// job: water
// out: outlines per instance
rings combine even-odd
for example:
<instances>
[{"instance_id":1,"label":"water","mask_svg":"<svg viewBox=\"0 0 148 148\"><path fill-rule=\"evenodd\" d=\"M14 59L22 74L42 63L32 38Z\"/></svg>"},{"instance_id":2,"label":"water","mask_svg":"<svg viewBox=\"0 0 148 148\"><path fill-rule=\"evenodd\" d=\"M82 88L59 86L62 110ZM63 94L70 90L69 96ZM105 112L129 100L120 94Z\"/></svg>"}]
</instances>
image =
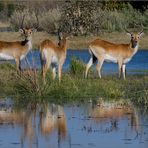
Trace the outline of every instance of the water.
<instances>
[{"instance_id":1,"label":"water","mask_svg":"<svg viewBox=\"0 0 148 148\"><path fill-rule=\"evenodd\" d=\"M0 102L0 148L99 148L97 147L106 148L148 148L148 115L143 110L141 111L134 106L130 103L126 103L122 100L118 102L109 102L99 101L98 104L87 103L83 104L67 105L59 106L61 105L49 104L47 103L38 105L36 109L32 109L30 106L24 109L15 108L11 99L2 99ZM139 51L127 65L127 74L148 74L148 51L141 50L143 51ZM90 56L87 50L68 50L67 57L63 69L66 70L69 68L70 60L73 56L81 60L85 63L87 63L90 57ZM110 63L104 63L102 70L104 74L113 74L117 73L117 65ZM40 68L39 52L34 50L33 54L35 58L35 67ZM27 56L29 60L32 66L31 60L32 56L30 52ZM24 61L22 61L23 68L28 68Z\"/></svg>"},{"instance_id":2,"label":"water","mask_svg":"<svg viewBox=\"0 0 148 148\"><path fill-rule=\"evenodd\" d=\"M147 74L148 72L148 51L146 50L141 50L136 53L136 54L132 59L127 65L127 73L130 74ZM75 57L83 62L87 64L90 58L90 54L89 54L88 50L68 50L67 55L67 57L63 66L63 69L66 70L69 68L70 63L70 59L73 57ZM104 62L102 69L103 74L113 74L118 72L118 68L117 64ZM35 58L35 64L37 68L39 68L41 67L40 63L39 52L35 50L33 54ZM32 58L32 56L30 52L27 56L31 64ZM28 66L28 64L27 66L23 60L22 64L24 68L27 68Z\"/></svg>"},{"instance_id":3,"label":"water","mask_svg":"<svg viewBox=\"0 0 148 148\"><path fill-rule=\"evenodd\" d=\"M143 113L143 114L131 104L125 103L123 100L119 102L105 102L101 100L98 104L87 103L82 105L66 105L62 106L53 104L38 105L36 111L28 107L27 109L17 109L13 107L11 100L4 100L0 102L0 147L5 148L32 148L93 148L97 147L106 148L148 148L148 115Z\"/></svg>"}]
</instances>

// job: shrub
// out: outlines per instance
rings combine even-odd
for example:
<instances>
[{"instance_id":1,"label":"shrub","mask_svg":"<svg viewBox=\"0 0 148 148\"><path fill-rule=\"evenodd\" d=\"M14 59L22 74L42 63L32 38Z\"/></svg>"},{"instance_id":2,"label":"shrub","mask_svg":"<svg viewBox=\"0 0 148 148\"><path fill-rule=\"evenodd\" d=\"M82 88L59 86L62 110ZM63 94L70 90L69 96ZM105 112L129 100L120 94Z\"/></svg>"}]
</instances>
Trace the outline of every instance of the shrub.
<instances>
[{"instance_id":1,"label":"shrub","mask_svg":"<svg viewBox=\"0 0 148 148\"><path fill-rule=\"evenodd\" d=\"M10 18L10 21L15 30L19 28L21 24L24 13L25 15L24 26L35 26L37 22L36 15L36 11L38 14L39 21L40 27L40 29L50 33L56 33L58 28L60 27L61 28L63 32L71 33L75 35L79 35L94 34L99 33L103 31L111 32L116 31L122 31L126 28L134 28L138 29L136 28L142 25L141 24L146 28L148 27L148 11L143 12L143 13L135 9L129 4L125 4L120 7L120 9L116 9L116 7L113 9L102 8L96 1L92 2L90 1L86 3L83 2L85 1L75 1L62 7L49 9L49 10L45 9L39 11L35 9L34 10L24 9L23 11L17 10L14 11Z\"/></svg>"},{"instance_id":2,"label":"shrub","mask_svg":"<svg viewBox=\"0 0 148 148\"><path fill-rule=\"evenodd\" d=\"M41 29L47 32L51 32L55 33L59 27L60 25L59 26L61 19L61 11L58 9L50 9L52 10L48 10L48 12L45 12L41 14L40 21L40 25Z\"/></svg>"},{"instance_id":3,"label":"shrub","mask_svg":"<svg viewBox=\"0 0 148 148\"><path fill-rule=\"evenodd\" d=\"M141 25L142 24L144 24L145 18L144 20L145 17L142 13L137 10L136 10L129 4L126 6L128 7L124 7L121 12L124 16L125 20L123 21L126 22L127 26L128 27L130 28L134 28Z\"/></svg>"},{"instance_id":4,"label":"shrub","mask_svg":"<svg viewBox=\"0 0 148 148\"><path fill-rule=\"evenodd\" d=\"M16 30L17 30L21 27L23 16L25 16L23 24L23 27L35 27L37 24L37 16L36 18L37 14L34 12L32 12L27 9L22 10L24 11L17 10L16 9L12 15L11 15L10 19L10 23L11 23L13 28Z\"/></svg>"}]
</instances>

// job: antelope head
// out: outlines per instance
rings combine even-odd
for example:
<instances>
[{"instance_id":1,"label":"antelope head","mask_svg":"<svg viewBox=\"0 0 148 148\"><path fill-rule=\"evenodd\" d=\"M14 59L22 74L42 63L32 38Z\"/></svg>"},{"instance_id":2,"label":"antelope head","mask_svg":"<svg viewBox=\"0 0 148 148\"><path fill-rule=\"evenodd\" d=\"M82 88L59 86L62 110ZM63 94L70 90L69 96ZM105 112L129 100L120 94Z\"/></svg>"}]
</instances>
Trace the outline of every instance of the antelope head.
<instances>
[{"instance_id":1,"label":"antelope head","mask_svg":"<svg viewBox=\"0 0 148 148\"><path fill-rule=\"evenodd\" d=\"M39 26L39 22L37 14L36 13L37 24L36 22L35 27L31 26L23 28L25 27L23 27L25 16L24 14L22 20L20 27L22 29L19 29L19 32L21 33L21 37L22 36L26 39L24 40L29 40L27 41L31 40L32 36L32 33L35 32L36 32L36 31Z\"/></svg>"},{"instance_id":2,"label":"antelope head","mask_svg":"<svg viewBox=\"0 0 148 148\"><path fill-rule=\"evenodd\" d=\"M130 36L131 40L131 46L132 48L136 48L137 44L138 46L139 40L140 38L143 33L143 28L140 32L136 33L130 32L126 30L127 34Z\"/></svg>"},{"instance_id":3,"label":"antelope head","mask_svg":"<svg viewBox=\"0 0 148 148\"><path fill-rule=\"evenodd\" d=\"M58 31L58 42L59 40L58 45L61 46L62 46L66 44L66 40L69 39L70 36L69 35Z\"/></svg>"}]
</instances>

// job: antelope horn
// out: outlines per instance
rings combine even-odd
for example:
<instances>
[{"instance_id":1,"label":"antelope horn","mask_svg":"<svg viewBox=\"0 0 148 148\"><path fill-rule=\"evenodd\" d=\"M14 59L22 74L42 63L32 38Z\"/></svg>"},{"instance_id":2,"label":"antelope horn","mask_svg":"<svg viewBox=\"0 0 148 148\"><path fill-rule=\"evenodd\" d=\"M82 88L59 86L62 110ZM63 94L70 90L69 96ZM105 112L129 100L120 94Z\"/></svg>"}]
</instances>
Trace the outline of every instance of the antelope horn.
<instances>
[{"instance_id":1,"label":"antelope horn","mask_svg":"<svg viewBox=\"0 0 148 148\"><path fill-rule=\"evenodd\" d=\"M62 31L61 33L60 29L58 29L58 36L59 42L62 38Z\"/></svg>"},{"instance_id":2,"label":"antelope horn","mask_svg":"<svg viewBox=\"0 0 148 148\"><path fill-rule=\"evenodd\" d=\"M125 31L130 34L132 35L132 33L125 28Z\"/></svg>"},{"instance_id":3,"label":"antelope horn","mask_svg":"<svg viewBox=\"0 0 148 148\"><path fill-rule=\"evenodd\" d=\"M20 27L22 30L23 28L23 26L25 15L24 13L22 20Z\"/></svg>"},{"instance_id":4,"label":"antelope horn","mask_svg":"<svg viewBox=\"0 0 148 148\"><path fill-rule=\"evenodd\" d=\"M58 45L60 46L61 37L60 32L60 28L59 28L57 33L58 35Z\"/></svg>"},{"instance_id":5,"label":"antelope horn","mask_svg":"<svg viewBox=\"0 0 148 148\"><path fill-rule=\"evenodd\" d=\"M35 28L38 29L39 27L39 21L37 13L35 14L37 22Z\"/></svg>"}]
</instances>

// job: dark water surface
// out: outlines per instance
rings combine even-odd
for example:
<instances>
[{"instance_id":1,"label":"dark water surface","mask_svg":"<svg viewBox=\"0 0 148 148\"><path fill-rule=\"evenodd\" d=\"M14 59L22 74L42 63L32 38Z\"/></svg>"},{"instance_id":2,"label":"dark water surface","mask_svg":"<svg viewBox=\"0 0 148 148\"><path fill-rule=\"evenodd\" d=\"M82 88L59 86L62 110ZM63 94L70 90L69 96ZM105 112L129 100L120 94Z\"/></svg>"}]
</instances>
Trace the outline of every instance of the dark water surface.
<instances>
[{"instance_id":1,"label":"dark water surface","mask_svg":"<svg viewBox=\"0 0 148 148\"><path fill-rule=\"evenodd\" d=\"M53 104L51 105L38 105L37 109L33 110L28 107L27 109L15 109L12 104L11 100L2 100L0 103L0 147L3 148L68 148L129 148L148 148L148 116L146 113L138 111L132 104L128 104L122 103L122 101L114 103L115 102L105 102L103 101L95 106L91 103L87 103L82 105L66 105L62 106Z\"/></svg>"},{"instance_id":2,"label":"dark water surface","mask_svg":"<svg viewBox=\"0 0 148 148\"><path fill-rule=\"evenodd\" d=\"M148 50L139 50L133 57L131 61L130 62L126 64L127 72L129 74L148 74ZM80 60L85 64L87 64L90 58L90 54L89 54L88 50L70 50L70 48L67 52L67 57L63 66L63 70L68 70L70 63L70 59L73 57ZM35 67L39 69L41 68L40 58L39 53L39 51L35 51L28 53L27 58L29 62L30 66L27 64L26 64L25 60L22 60L21 64L22 66L22 68L28 68L33 66L33 63L34 63ZM105 74L114 74L118 72L118 68L117 64L104 62L102 69L102 73ZM33 60L32 60L32 54L34 58L34 60ZM31 62L33 61L35 62Z\"/></svg>"},{"instance_id":3,"label":"dark water surface","mask_svg":"<svg viewBox=\"0 0 148 148\"><path fill-rule=\"evenodd\" d=\"M127 63L127 73L132 74L148 74L148 51L146 50L139 50L129 63ZM89 50L68 50L67 55L67 57L63 67L64 70L67 70L69 67L70 63L70 59L73 57L75 57L80 60L86 63L89 61L90 55L88 51ZM102 72L105 74L112 74L117 73L118 69L118 68L117 64L104 62L102 69ZM33 52L35 59L35 64L37 68L40 68L40 64L39 53L38 51L34 51L34 54ZM32 61L31 57L32 57L30 52L28 55L28 58L30 62ZM24 64L23 65L24 67Z\"/></svg>"}]
</instances>

